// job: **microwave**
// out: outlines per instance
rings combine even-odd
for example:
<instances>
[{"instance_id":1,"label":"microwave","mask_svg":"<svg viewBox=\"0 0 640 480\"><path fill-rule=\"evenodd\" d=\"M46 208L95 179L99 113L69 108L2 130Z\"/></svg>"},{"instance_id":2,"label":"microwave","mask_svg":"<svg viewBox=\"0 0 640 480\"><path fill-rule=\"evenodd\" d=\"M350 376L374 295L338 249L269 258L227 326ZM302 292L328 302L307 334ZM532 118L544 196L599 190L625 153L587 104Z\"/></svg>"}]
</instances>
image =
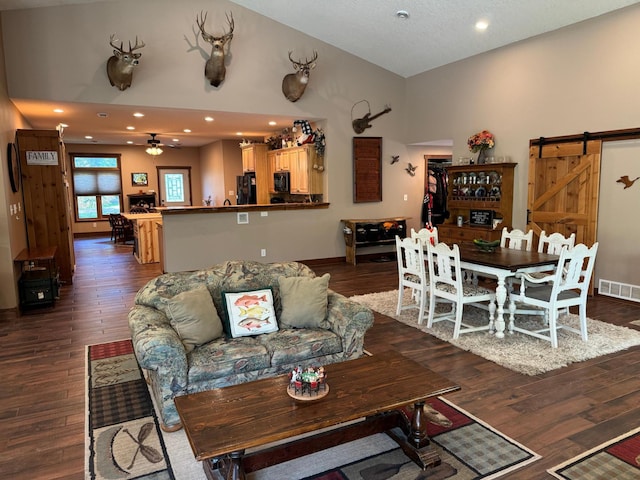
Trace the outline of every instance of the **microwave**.
<instances>
[{"instance_id":1,"label":"microwave","mask_svg":"<svg viewBox=\"0 0 640 480\"><path fill-rule=\"evenodd\" d=\"M274 172L274 192L289 192L290 187L289 186L289 182L290 176L289 172Z\"/></svg>"}]
</instances>

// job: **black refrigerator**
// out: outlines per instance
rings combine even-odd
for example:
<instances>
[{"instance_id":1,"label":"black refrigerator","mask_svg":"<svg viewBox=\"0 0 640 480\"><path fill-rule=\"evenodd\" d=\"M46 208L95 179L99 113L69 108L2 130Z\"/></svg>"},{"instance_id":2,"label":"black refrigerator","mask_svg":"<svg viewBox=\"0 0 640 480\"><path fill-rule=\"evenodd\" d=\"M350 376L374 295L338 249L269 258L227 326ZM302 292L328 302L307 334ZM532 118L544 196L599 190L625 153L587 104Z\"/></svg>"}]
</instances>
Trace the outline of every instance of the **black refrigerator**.
<instances>
[{"instance_id":1,"label":"black refrigerator","mask_svg":"<svg viewBox=\"0 0 640 480\"><path fill-rule=\"evenodd\" d=\"M241 176L237 176L237 185L236 189L237 195L237 205L255 204L257 203L256 184L256 180L255 173L250 172Z\"/></svg>"}]
</instances>

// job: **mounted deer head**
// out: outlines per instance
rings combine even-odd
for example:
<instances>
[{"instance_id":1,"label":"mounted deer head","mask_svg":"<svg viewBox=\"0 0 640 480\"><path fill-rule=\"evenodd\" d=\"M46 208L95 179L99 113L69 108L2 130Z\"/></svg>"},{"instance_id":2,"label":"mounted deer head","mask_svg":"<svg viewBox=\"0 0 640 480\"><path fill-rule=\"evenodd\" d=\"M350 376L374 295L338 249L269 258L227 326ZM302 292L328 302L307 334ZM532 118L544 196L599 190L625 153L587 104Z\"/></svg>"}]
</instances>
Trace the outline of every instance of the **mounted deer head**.
<instances>
[{"instance_id":1,"label":"mounted deer head","mask_svg":"<svg viewBox=\"0 0 640 480\"><path fill-rule=\"evenodd\" d=\"M296 73L291 73L284 76L282 83L282 90L285 97L292 102L296 102L303 95L309 80L310 70L315 67L318 55L316 51L314 51L314 57L310 60L305 58L305 62L295 61L291 58L292 51L289 51L289 59L292 63Z\"/></svg>"},{"instance_id":2,"label":"mounted deer head","mask_svg":"<svg viewBox=\"0 0 640 480\"><path fill-rule=\"evenodd\" d=\"M110 36L110 44L114 49L113 51L114 55L109 58L107 62L107 74L111 85L116 87L120 90L123 91L131 86L133 71L134 67L138 65L142 53L132 53L136 50L145 46L144 42L138 43L138 39L136 35L135 45L132 47L129 41L129 52L123 51L123 44L121 41L119 48L115 43L119 40L115 39L115 34Z\"/></svg>"},{"instance_id":3,"label":"mounted deer head","mask_svg":"<svg viewBox=\"0 0 640 480\"><path fill-rule=\"evenodd\" d=\"M225 50L228 50L229 44L233 37L234 23L233 15L226 15L227 20L229 27L229 31L221 36L217 37L209 34L205 31L204 26L207 17L207 13L203 15L201 11L200 18L196 17L196 22L200 30L203 39L212 45L212 49L210 57L205 66L205 76L209 81L212 86L217 87L224 81L226 73L225 58Z\"/></svg>"}]
</instances>

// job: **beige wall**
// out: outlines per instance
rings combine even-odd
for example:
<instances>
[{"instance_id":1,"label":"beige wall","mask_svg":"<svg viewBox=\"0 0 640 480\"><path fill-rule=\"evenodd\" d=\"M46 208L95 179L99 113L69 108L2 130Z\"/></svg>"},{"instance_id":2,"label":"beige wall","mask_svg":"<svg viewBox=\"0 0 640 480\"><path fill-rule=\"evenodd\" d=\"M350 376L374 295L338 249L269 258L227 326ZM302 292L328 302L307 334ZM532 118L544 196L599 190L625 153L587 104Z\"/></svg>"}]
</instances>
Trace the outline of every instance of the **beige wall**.
<instances>
[{"instance_id":1,"label":"beige wall","mask_svg":"<svg viewBox=\"0 0 640 480\"><path fill-rule=\"evenodd\" d=\"M78 153L88 153L121 154L121 165L123 200L123 210L128 210L128 200L127 195L152 190L156 192L156 198L158 198L159 188L158 184L157 167L191 167L192 183L191 189L194 205L201 205L202 199L202 191L199 150L195 148L182 148L178 149L166 148L161 156L153 157L145 153L145 148L140 146L121 145L73 144L65 144L67 154ZM111 230L107 221L101 222L75 222L73 226L73 234L84 233L106 232ZM146 187L132 186L131 174L134 173L144 172L148 174L149 185Z\"/></svg>"},{"instance_id":2,"label":"beige wall","mask_svg":"<svg viewBox=\"0 0 640 480\"><path fill-rule=\"evenodd\" d=\"M404 169L408 160L421 158L420 147L407 146L426 141L453 139L453 157L467 155L466 138L485 127L497 136L495 155L506 155L519 164L516 173L514 224L523 228L525 220L528 140L532 138L637 126L640 97L637 93L640 63L629 59L640 58L640 5L632 7L405 79L228 2L151 0L138 0L3 12L4 41L13 47L7 51L10 96L107 103L284 114L324 119L327 140L325 180L330 208L314 216L311 226L296 215L287 216L290 225L266 224L267 251L274 251L286 232L305 224L305 234L295 258L325 258L345 255L339 218L365 218L400 215L412 217L411 226L418 226L423 190L424 164L413 178ZM373 114L389 103L393 111L375 120L365 135L383 137L383 202L352 204L351 110L356 101L369 100ZM225 10L234 12L236 28L231 48L232 58L225 81L219 89L208 86L202 74L205 52L190 50L195 16L200 10L209 11L209 19L224 18ZM123 38L137 35L147 43L132 87L123 93L109 86L104 67L109 54L108 37L115 31ZM286 54L293 47L300 52L318 50L319 59L304 97L294 104L285 100L280 90L282 76L291 69ZM390 155L400 155L401 161L391 166ZM48 67L44 82L42 69Z\"/></svg>"},{"instance_id":3,"label":"beige wall","mask_svg":"<svg viewBox=\"0 0 640 480\"><path fill-rule=\"evenodd\" d=\"M3 51L2 39L0 36L0 170L2 174L2 195L0 195L0 283L4 286L0 290L0 309L14 308L17 304L17 273L14 269L13 259L26 245L26 230L22 213L22 202L21 189L16 194L11 189L8 172L7 151L7 144L15 141L15 129L31 128L13 105L8 96L5 78L5 65ZM11 205L19 207L19 211L13 215L9 214Z\"/></svg>"}]
</instances>

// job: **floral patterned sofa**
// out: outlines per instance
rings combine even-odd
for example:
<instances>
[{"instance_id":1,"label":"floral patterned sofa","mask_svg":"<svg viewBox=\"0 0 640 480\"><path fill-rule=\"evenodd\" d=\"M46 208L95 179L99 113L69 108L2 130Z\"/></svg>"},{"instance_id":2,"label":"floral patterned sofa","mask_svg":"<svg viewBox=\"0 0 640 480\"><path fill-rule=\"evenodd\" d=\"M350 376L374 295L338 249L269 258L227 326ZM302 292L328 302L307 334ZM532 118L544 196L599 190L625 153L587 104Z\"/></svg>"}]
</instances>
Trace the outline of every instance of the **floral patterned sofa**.
<instances>
[{"instance_id":1,"label":"floral patterned sofa","mask_svg":"<svg viewBox=\"0 0 640 480\"><path fill-rule=\"evenodd\" d=\"M200 271L163 274L148 282L137 294L128 318L135 354L140 365L144 369L161 418L162 427L168 432L182 427L173 400L177 396L216 388L289 372L298 366L323 365L361 357L365 333L373 324L373 313L367 308L327 288L329 276L317 277L309 267L297 262L263 264L252 261L228 261ZM277 321L277 331L261 334L255 328L276 322L265 320L262 324L253 317L238 324L249 328L247 335L233 338L226 327L223 335L217 325L212 335L218 337L203 344L188 343L187 336L175 322L178 310L195 306L186 296L205 290L203 302L213 303L206 319L218 316L225 324L230 303L224 298L231 292L250 292L235 301L245 313L257 297L264 301L264 295L251 295L257 289L270 289L273 299L273 312ZM326 292L326 302L318 323L309 324L298 307L306 308L314 297L323 300L322 291ZM314 285L314 292L298 288L300 284ZM186 298L182 305L177 301Z\"/></svg>"}]
</instances>

